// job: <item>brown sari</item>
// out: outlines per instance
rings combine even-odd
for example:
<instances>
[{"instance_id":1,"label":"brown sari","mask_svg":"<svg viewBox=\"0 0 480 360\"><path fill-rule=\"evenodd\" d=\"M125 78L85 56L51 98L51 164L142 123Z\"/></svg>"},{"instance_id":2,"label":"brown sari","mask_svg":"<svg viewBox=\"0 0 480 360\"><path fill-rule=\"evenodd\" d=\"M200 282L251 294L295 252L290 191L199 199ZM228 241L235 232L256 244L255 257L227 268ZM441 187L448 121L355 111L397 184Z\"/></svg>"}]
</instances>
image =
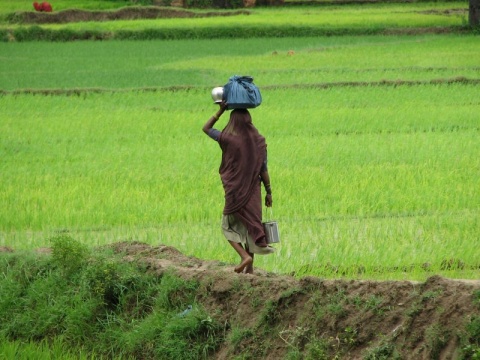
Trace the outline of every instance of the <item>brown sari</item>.
<instances>
[{"instance_id":1,"label":"brown sari","mask_svg":"<svg viewBox=\"0 0 480 360\"><path fill-rule=\"evenodd\" d=\"M222 151L222 160L219 171L225 193L225 206L223 212L224 216L232 214L242 221L254 242L261 240L265 235L262 224L262 208L260 182L260 173L266 154L266 145L265 138L260 134L253 124L248 109L237 109L232 111L230 120L221 133L218 141Z\"/></svg>"}]
</instances>

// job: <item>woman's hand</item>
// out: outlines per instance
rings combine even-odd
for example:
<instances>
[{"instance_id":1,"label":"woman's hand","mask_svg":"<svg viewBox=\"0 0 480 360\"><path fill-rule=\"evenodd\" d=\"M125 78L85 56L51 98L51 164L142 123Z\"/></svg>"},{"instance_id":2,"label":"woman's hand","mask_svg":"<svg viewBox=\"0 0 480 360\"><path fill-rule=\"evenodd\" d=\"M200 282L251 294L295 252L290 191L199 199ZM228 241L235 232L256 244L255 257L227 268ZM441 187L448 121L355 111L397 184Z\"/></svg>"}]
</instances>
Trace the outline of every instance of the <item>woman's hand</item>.
<instances>
[{"instance_id":1,"label":"woman's hand","mask_svg":"<svg viewBox=\"0 0 480 360\"><path fill-rule=\"evenodd\" d=\"M219 111L220 115L224 113L223 112L227 109L227 104L223 99L220 104L219 102Z\"/></svg>"},{"instance_id":2,"label":"woman's hand","mask_svg":"<svg viewBox=\"0 0 480 360\"><path fill-rule=\"evenodd\" d=\"M265 203L266 207L272 207L273 201L272 196L271 194L267 194L265 197Z\"/></svg>"}]
</instances>

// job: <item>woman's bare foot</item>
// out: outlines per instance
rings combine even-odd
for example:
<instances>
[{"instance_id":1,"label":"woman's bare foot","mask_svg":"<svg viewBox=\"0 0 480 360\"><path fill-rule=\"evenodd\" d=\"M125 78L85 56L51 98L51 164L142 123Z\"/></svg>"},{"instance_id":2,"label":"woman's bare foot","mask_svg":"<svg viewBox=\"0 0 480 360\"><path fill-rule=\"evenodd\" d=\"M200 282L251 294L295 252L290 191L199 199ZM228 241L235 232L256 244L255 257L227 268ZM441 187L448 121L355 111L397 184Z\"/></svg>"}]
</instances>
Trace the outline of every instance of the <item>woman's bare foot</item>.
<instances>
[{"instance_id":1,"label":"woman's bare foot","mask_svg":"<svg viewBox=\"0 0 480 360\"><path fill-rule=\"evenodd\" d=\"M246 266L245 269L245 273L248 274L253 274L254 272L253 265L253 261L252 263Z\"/></svg>"},{"instance_id":2,"label":"woman's bare foot","mask_svg":"<svg viewBox=\"0 0 480 360\"><path fill-rule=\"evenodd\" d=\"M248 254L252 259L252 262L248 265L245 268L245 273L248 274L253 274L254 270L253 272L254 254L255 253L250 252L250 251L247 247L246 250Z\"/></svg>"},{"instance_id":3,"label":"woman's bare foot","mask_svg":"<svg viewBox=\"0 0 480 360\"><path fill-rule=\"evenodd\" d=\"M238 273L242 273L245 268L253 263L253 259L249 256L248 257L242 258L242 262L237 266L234 269L235 272Z\"/></svg>"}]
</instances>

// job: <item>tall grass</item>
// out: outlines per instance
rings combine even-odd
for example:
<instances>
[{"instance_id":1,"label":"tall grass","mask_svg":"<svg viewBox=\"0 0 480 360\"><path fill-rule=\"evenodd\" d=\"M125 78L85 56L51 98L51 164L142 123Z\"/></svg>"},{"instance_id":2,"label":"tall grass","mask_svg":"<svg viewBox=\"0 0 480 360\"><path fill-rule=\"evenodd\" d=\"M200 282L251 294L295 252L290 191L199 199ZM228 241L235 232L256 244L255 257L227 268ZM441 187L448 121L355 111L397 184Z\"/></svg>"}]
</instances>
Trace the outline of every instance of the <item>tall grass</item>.
<instances>
[{"instance_id":1,"label":"tall grass","mask_svg":"<svg viewBox=\"0 0 480 360\"><path fill-rule=\"evenodd\" d=\"M474 277L478 275L478 259L480 254L478 177L480 144L475 85L452 84L448 85L346 87L323 89L273 89L263 92L264 104L252 112L256 124L267 138L274 197L274 217L280 222L282 241L276 255L259 259L259 266L271 271L373 277L420 277L439 272L451 276ZM71 96L6 95L0 98L4 116L1 123L1 151L2 162L0 223L2 227L0 244L21 248L44 246L46 237L66 230L87 244L94 245L129 239L173 245L188 254L202 258L235 261L234 255L227 247L219 229L219 221L223 204L222 191L217 171L220 159L219 147L200 132L201 126L215 110L207 88L185 91L133 92Z\"/></svg>"},{"instance_id":2,"label":"tall grass","mask_svg":"<svg viewBox=\"0 0 480 360\"><path fill-rule=\"evenodd\" d=\"M18 340L14 341L4 340L0 339L0 355L2 359L30 360L28 359L47 360L63 359L66 360L76 360L101 359L106 357L90 355L80 349L72 350L60 340L56 339L52 341L45 341L37 342L31 341L27 342ZM116 358L118 359L122 359L121 355ZM128 357L122 357L125 359Z\"/></svg>"},{"instance_id":3,"label":"tall grass","mask_svg":"<svg viewBox=\"0 0 480 360\"><path fill-rule=\"evenodd\" d=\"M51 239L52 256L43 255L36 258L27 254L1 254L0 265L2 271L0 301L0 353L10 359L68 359L105 358L112 359L157 358L207 359L223 340L221 333L224 329L195 300L199 286L198 281L181 279L171 273L147 274L141 266L123 262L108 250L93 252L67 235L60 235ZM187 308L191 310L187 313L182 312Z\"/></svg>"}]
</instances>

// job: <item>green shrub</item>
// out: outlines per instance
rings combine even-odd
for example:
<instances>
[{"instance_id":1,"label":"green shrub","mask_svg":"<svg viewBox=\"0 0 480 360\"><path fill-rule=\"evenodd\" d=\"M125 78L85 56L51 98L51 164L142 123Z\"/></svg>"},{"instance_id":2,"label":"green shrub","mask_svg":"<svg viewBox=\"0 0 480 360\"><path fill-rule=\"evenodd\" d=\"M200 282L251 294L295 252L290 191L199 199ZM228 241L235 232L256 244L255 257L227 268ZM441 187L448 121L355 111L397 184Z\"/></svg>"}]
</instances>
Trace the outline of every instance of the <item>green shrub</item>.
<instances>
[{"instance_id":1,"label":"green shrub","mask_svg":"<svg viewBox=\"0 0 480 360\"><path fill-rule=\"evenodd\" d=\"M84 349L87 353L111 357L129 357L144 356L161 359L181 358L186 359L206 358L222 342L224 329L194 301L199 282L181 279L172 273L157 275L149 273L141 266L123 261L107 250L100 251L95 253L68 235L63 234L52 238L52 256L34 254L0 253L0 270L4 275L0 280L0 340L0 350L3 342L7 352L19 347L13 340L36 342L40 348L42 341L52 342L60 339L62 346Z\"/></svg>"},{"instance_id":2,"label":"green shrub","mask_svg":"<svg viewBox=\"0 0 480 360\"><path fill-rule=\"evenodd\" d=\"M53 263L59 267L63 271L64 275L70 275L80 270L86 261L89 254L88 248L84 245L74 240L71 236L65 235L58 235L50 239L52 246L52 257Z\"/></svg>"},{"instance_id":3,"label":"green shrub","mask_svg":"<svg viewBox=\"0 0 480 360\"><path fill-rule=\"evenodd\" d=\"M470 337L470 341L476 345L476 346L480 347L480 316L476 316L471 319L471 320L467 325L467 331Z\"/></svg>"},{"instance_id":4,"label":"green shrub","mask_svg":"<svg viewBox=\"0 0 480 360\"><path fill-rule=\"evenodd\" d=\"M469 360L480 360L480 316L473 316L467 324L465 337L462 338L463 345L462 350L462 359ZM478 291L474 293L475 297L478 295ZM477 299L475 298L474 301Z\"/></svg>"},{"instance_id":5,"label":"green shrub","mask_svg":"<svg viewBox=\"0 0 480 360\"><path fill-rule=\"evenodd\" d=\"M158 288L159 293L158 294L156 304L163 309L170 311L177 311L182 309L187 304L192 304L195 299L196 291L199 285L198 282L193 280L189 281L180 278L171 273L165 273L162 278L160 285Z\"/></svg>"},{"instance_id":6,"label":"green shrub","mask_svg":"<svg viewBox=\"0 0 480 360\"><path fill-rule=\"evenodd\" d=\"M193 307L193 310L183 317L177 316L171 318L164 328L159 338L160 342L157 345L156 354L158 359L193 359L207 359L209 354L216 350L223 340L222 333L223 328L202 310Z\"/></svg>"}]
</instances>

